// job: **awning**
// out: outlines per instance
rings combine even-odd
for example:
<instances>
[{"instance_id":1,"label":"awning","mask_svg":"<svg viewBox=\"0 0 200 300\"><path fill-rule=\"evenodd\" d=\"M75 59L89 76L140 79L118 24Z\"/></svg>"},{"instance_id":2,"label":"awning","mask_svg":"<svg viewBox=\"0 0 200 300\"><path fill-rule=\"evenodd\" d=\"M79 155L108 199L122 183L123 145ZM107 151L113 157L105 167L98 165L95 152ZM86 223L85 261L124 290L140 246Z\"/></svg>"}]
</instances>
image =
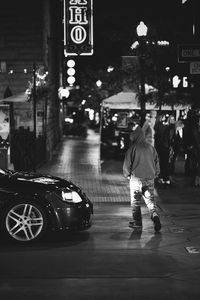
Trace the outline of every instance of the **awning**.
<instances>
[{"instance_id":1,"label":"awning","mask_svg":"<svg viewBox=\"0 0 200 300\"><path fill-rule=\"evenodd\" d=\"M121 92L108 98L103 100L102 103L103 107L107 107L111 109L136 109L137 107L137 97L136 93L131 92Z\"/></svg>"},{"instance_id":2,"label":"awning","mask_svg":"<svg viewBox=\"0 0 200 300\"><path fill-rule=\"evenodd\" d=\"M102 108L116 109L129 110L136 110L141 109L141 106L138 100L138 94L133 92L121 92L117 94L103 100L102 103ZM180 110L187 109L191 106L187 105L175 104L173 105L173 109L171 105L163 105L161 106L161 110L169 110L167 111L176 110ZM147 101L145 105L146 110L159 110L158 105L157 107L156 103L151 103Z\"/></svg>"},{"instance_id":3,"label":"awning","mask_svg":"<svg viewBox=\"0 0 200 300\"><path fill-rule=\"evenodd\" d=\"M13 103L26 102L30 99L28 99L28 95L25 93L19 93L21 94L13 95L12 96L2 99L0 99L0 104Z\"/></svg>"},{"instance_id":4,"label":"awning","mask_svg":"<svg viewBox=\"0 0 200 300\"><path fill-rule=\"evenodd\" d=\"M115 109L128 109L133 110L140 109L140 105L138 100L138 96L137 93L133 92L121 92L108 98L103 100L102 102L102 106L106 108ZM149 110L153 109L155 108L155 104L146 103L146 109Z\"/></svg>"}]
</instances>

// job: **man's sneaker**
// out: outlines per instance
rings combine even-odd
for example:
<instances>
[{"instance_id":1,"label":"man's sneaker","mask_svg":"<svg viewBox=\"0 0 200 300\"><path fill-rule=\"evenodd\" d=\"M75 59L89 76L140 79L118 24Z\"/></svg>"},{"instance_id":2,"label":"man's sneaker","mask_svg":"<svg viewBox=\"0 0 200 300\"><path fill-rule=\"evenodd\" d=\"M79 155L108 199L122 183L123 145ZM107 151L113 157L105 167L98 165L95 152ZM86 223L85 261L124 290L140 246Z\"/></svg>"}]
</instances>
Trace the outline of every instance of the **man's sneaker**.
<instances>
[{"instance_id":1,"label":"man's sneaker","mask_svg":"<svg viewBox=\"0 0 200 300\"><path fill-rule=\"evenodd\" d=\"M130 229L131 228L140 229L142 228L142 222L140 221L130 221L129 224Z\"/></svg>"},{"instance_id":2,"label":"man's sneaker","mask_svg":"<svg viewBox=\"0 0 200 300\"><path fill-rule=\"evenodd\" d=\"M154 228L155 232L159 232L161 229L161 225L159 216L155 213L153 213L152 220L154 224Z\"/></svg>"}]
</instances>

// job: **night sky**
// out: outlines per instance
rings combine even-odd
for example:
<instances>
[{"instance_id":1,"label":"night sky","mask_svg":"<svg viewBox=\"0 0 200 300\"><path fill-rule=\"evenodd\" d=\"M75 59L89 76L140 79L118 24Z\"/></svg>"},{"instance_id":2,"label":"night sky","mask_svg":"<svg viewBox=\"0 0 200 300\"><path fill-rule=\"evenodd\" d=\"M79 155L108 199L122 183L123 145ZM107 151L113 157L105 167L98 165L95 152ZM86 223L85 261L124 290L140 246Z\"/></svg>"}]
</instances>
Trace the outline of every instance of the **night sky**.
<instances>
[{"instance_id":1,"label":"night sky","mask_svg":"<svg viewBox=\"0 0 200 300\"><path fill-rule=\"evenodd\" d=\"M193 17L196 17L196 21L198 36L200 36L200 18L198 14L199 10L194 7L194 2L198 5L199 0L187 0L185 4L182 4L182 0L93 0L94 37L94 55L87 57L79 57L80 65L86 66L90 65L98 69L105 65L105 66L119 64L121 60L121 56L129 54L131 44L137 39L136 28L140 21L143 21L148 27L148 34L147 38L157 40L168 40L173 43L186 43L191 42ZM10 14L17 12L23 14L23 5L27 8L27 1L23 0L18 1L8 0L2 3L8 10ZM39 0L30 2L30 10L28 10L30 14L38 10L38 5L35 5L41 1Z\"/></svg>"},{"instance_id":2,"label":"night sky","mask_svg":"<svg viewBox=\"0 0 200 300\"><path fill-rule=\"evenodd\" d=\"M127 54L133 41L137 39L136 32L136 28L141 20L149 27L148 33L149 37L159 40L168 40L179 43L184 41L184 39L192 34L192 4L194 0L189 0L183 5L181 0L125 0L121 1L117 0L93 0L94 18L94 55L90 57L82 59L86 63L95 65L108 64L113 64L120 61L121 56Z\"/></svg>"}]
</instances>

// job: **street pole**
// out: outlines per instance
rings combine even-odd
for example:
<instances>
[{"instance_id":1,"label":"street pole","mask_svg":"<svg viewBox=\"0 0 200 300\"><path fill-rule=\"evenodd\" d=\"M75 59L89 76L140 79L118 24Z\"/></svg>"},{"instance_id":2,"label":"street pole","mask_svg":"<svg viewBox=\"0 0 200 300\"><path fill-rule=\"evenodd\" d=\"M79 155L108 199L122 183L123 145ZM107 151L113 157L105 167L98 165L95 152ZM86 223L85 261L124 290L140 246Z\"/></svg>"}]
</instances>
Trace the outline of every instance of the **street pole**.
<instances>
[{"instance_id":1,"label":"street pole","mask_svg":"<svg viewBox=\"0 0 200 300\"><path fill-rule=\"evenodd\" d=\"M145 42L143 38L141 38L140 45L141 47L141 51L139 56L140 68L140 98L141 116L141 125L142 127L145 121L146 107L146 103L145 86L145 66L144 49L144 44Z\"/></svg>"},{"instance_id":2,"label":"street pole","mask_svg":"<svg viewBox=\"0 0 200 300\"><path fill-rule=\"evenodd\" d=\"M36 165L37 161L36 160L37 153L36 152L36 141L37 137L36 128L36 120L37 122L36 117L36 65L34 62L33 67L33 133L34 137L33 140L34 138L33 144L34 142L33 157L33 171L36 172Z\"/></svg>"},{"instance_id":3,"label":"street pole","mask_svg":"<svg viewBox=\"0 0 200 300\"><path fill-rule=\"evenodd\" d=\"M140 95L141 114L141 125L142 127L145 121L146 105L145 84L145 51L146 41L146 37L148 30L147 26L141 21L137 27L136 30L137 34L139 38L139 54L140 72L140 90L139 97Z\"/></svg>"}]
</instances>

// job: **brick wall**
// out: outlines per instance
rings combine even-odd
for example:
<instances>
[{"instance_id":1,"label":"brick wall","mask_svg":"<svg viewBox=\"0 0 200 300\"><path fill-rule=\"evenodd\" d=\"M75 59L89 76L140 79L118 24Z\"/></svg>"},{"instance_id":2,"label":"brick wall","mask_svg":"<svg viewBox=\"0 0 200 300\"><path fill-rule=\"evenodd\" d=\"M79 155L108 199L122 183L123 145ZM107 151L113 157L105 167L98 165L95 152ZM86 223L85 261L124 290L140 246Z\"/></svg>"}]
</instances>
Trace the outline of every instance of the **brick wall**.
<instances>
[{"instance_id":1,"label":"brick wall","mask_svg":"<svg viewBox=\"0 0 200 300\"><path fill-rule=\"evenodd\" d=\"M60 25L62 21L60 14L60 8L61 2L53 0L40 0L28 1L22 0L18 1L12 0L8 0L0 2L0 99L4 98L4 94L7 87L9 87L13 95L26 91L28 80L32 80L33 74L33 63L36 63L36 67L43 65L47 67L49 74L50 89L47 101L47 110L46 133L47 140L46 149L48 160L52 157L53 150L60 139L61 133L59 118L59 106L58 95L60 66L62 62L60 60L61 46ZM26 116L27 105L20 104L20 109L23 110Z\"/></svg>"}]
</instances>

